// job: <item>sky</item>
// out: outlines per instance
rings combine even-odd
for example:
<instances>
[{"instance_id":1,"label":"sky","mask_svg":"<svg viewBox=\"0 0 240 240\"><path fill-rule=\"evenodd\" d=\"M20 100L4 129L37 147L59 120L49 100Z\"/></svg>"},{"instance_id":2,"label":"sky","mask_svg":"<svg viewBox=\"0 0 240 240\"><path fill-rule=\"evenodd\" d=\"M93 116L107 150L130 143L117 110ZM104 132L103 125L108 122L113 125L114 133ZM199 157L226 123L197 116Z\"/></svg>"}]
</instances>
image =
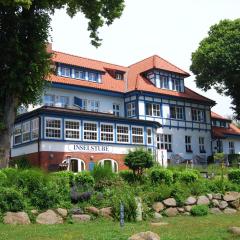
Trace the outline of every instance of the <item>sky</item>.
<instances>
[{"instance_id":1,"label":"sky","mask_svg":"<svg viewBox=\"0 0 240 240\"><path fill-rule=\"evenodd\" d=\"M195 91L203 95L216 101L217 105L211 109L224 116L228 116L233 114L231 107L231 99L225 96L221 96L214 90L204 92L197 88L194 79L195 79L189 68L191 64L191 55L198 47L200 41L207 36L209 28L223 19L234 19L239 18L240 0L125 0L125 9L120 19L115 20L113 24L109 26L105 26L99 30L100 37L103 39L102 44L98 49L90 44L89 32L87 30L87 21L81 13L72 18L67 15L64 9L56 11L52 19L52 25L51 40L53 44L53 49L59 51L121 65L126 66L156 54L191 74L191 77L185 78L185 85Z\"/></svg>"}]
</instances>

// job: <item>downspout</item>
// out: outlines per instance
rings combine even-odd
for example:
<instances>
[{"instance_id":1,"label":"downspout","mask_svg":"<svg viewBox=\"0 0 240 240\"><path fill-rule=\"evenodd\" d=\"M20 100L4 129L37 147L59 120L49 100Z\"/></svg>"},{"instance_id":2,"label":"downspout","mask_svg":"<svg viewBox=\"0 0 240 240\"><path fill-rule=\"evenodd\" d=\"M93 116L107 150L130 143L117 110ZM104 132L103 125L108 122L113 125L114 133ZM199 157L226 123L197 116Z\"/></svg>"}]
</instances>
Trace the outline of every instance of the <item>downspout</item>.
<instances>
[{"instance_id":1,"label":"downspout","mask_svg":"<svg viewBox=\"0 0 240 240\"><path fill-rule=\"evenodd\" d=\"M38 145L37 143L38 147L37 146L38 150L38 164L40 168L41 166L41 158L40 149L40 145L41 131L41 126L42 128L41 123L41 118L39 115L38 119L39 117L39 122L38 137Z\"/></svg>"}]
</instances>

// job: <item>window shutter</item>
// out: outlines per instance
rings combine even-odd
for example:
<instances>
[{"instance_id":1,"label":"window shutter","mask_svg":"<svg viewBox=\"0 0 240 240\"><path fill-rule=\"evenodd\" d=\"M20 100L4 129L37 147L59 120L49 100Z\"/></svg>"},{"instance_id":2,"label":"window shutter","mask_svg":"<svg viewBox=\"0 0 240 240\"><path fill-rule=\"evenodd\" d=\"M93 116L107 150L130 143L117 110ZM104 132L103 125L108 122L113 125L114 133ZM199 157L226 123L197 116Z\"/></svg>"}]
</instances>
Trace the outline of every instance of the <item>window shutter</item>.
<instances>
[{"instance_id":1,"label":"window shutter","mask_svg":"<svg viewBox=\"0 0 240 240\"><path fill-rule=\"evenodd\" d=\"M82 99L78 98L79 97L74 97L74 105L78 106L78 107L82 108Z\"/></svg>"}]
</instances>

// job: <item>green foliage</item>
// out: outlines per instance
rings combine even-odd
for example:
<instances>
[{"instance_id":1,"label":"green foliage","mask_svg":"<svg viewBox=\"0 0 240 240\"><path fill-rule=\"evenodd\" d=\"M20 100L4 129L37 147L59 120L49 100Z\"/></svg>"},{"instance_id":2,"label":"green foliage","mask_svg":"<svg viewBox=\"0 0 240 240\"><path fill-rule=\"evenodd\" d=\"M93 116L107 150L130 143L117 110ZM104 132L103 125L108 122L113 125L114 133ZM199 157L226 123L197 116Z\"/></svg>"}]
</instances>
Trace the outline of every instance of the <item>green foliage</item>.
<instances>
[{"instance_id":1,"label":"green foliage","mask_svg":"<svg viewBox=\"0 0 240 240\"><path fill-rule=\"evenodd\" d=\"M228 157L228 161L231 167L238 167L240 162L240 154L229 154Z\"/></svg>"},{"instance_id":2,"label":"green foliage","mask_svg":"<svg viewBox=\"0 0 240 240\"><path fill-rule=\"evenodd\" d=\"M163 168L157 167L158 168L154 168L151 170L150 177L152 182L156 184L156 183L159 184L165 183L166 184L171 184L173 181L173 174L171 170Z\"/></svg>"},{"instance_id":3,"label":"green foliage","mask_svg":"<svg viewBox=\"0 0 240 240\"><path fill-rule=\"evenodd\" d=\"M97 182L98 182L102 180L106 180L113 179L115 175L112 171L112 168L111 167L107 165L103 166L100 164L96 165L95 164L93 171L91 173L96 183Z\"/></svg>"},{"instance_id":4,"label":"green foliage","mask_svg":"<svg viewBox=\"0 0 240 240\"><path fill-rule=\"evenodd\" d=\"M197 206L193 206L191 210L191 214L194 216L203 216L208 215L209 209L209 207L205 205L195 205Z\"/></svg>"},{"instance_id":5,"label":"green foliage","mask_svg":"<svg viewBox=\"0 0 240 240\"><path fill-rule=\"evenodd\" d=\"M196 181L188 184L188 188L191 194L191 195L195 196L199 196L203 194L205 194L211 192L211 190L209 188L209 180L201 179L199 179Z\"/></svg>"},{"instance_id":6,"label":"green foliage","mask_svg":"<svg viewBox=\"0 0 240 240\"><path fill-rule=\"evenodd\" d=\"M153 163L153 158L151 153L148 151L142 148L139 148L132 151L129 151L129 152L125 158L125 165L129 167L133 172L136 176L136 174L140 175L142 174L144 169L152 167L154 162Z\"/></svg>"},{"instance_id":7,"label":"green foliage","mask_svg":"<svg viewBox=\"0 0 240 240\"><path fill-rule=\"evenodd\" d=\"M224 153L222 152L220 153L215 153L214 155L214 159L215 163L217 161L223 162L224 160Z\"/></svg>"},{"instance_id":8,"label":"green foliage","mask_svg":"<svg viewBox=\"0 0 240 240\"><path fill-rule=\"evenodd\" d=\"M185 201L191 194L189 190L189 187L186 185L178 183L177 183L172 186L171 197L175 198L176 201L179 206L183 206Z\"/></svg>"},{"instance_id":9,"label":"green foliage","mask_svg":"<svg viewBox=\"0 0 240 240\"><path fill-rule=\"evenodd\" d=\"M238 184L240 184L240 169L233 169L229 171L228 174L228 179L232 182Z\"/></svg>"},{"instance_id":10,"label":"green foliage","mask_svg":"<svg viewBox=\"0 0 240 240\"><path fill-rule=\"evenodd\" d=\"M26 203L22 194L21 191L14 189L16 188L8 187L10 188L4 187L0 187L0 212L14 211L13 212L24 210L26 206Z\"/></svg>"},{"instance_id":11,"label":"green foliage","mask_svg":"<svg viewBox=\"0 0 240 240\"><path fill-rule=\"evenodd\" d=\"M85 171L83 172L77 173L75 176L75 184L78 185L83 185L94 186L94 178L91 174L90 172Z\"/></svg>"},{"instance_id":12,"label":"green foliage","mask_svg":"<svg viewBox=\"0 0 240 240\"><path fill-rule=\"evenodd\" d=\"M125 181L129 183L134 183L136 179L136 177L131 170L124 170L119 172L119 176Z\"/></svg>"},{"instance_id":13,"label":"green foliage","mask_svg":"<svg viewBox=\"0 0 240 240\"><path fill-rule=\"evenodd\" d=\"M0 172L0 186L6 185L5 184L7 180L7 177L5 173L1 171Z\"/></svg>"},{"instance_id":14,"label":"green foliage","mask_svg":"<svg viewBox=\"0 0 240 240\"><path fill-rule=\"evenodd\" d=\"M70 186L73 186L74 184L74 180L75 176L73 172L69 171L59 171L61 172L56 172L52 173L52 175L60 178L60 179L64 178L65 180L66 178Z\"/></svg>"},{"instance_id":15,"label":"green foliage","mask_svg":"<svg viewBox=\"0 0 240 240\"><path fill-rule=\"evenodd\" d=\"M183 171L180 173L180 177L179 180L186 183L191 183L197 181L199 176L198 175L196 171L188 169L188 170Z\"/></svg>"},{"instance_id":16,"label":"green foliage","mask_svg":"<svg viewBox=\"0 0 240 240\"><path fill-rule=\"evenodd\" d=\"M192 55L192 64L190 68L192 72L196 75L196 80L197 86L206 91L212 87L214 87L220 94L224 94L231 97L235 112L239 118L240 110L240 98L239 94L240 84L240 74L239 70L240 60L240 18L233 20L222 20L217 24L211 26L207 37L203 39L200 43L198 48Z\"/></svg>"},{"instance_id":17,"label":"green foliage","mask_svg":"<svg viewBox=\"0 0 240 240\"><path fill-rule=\"evenodd\" d=\"M22 169L27 169L31 168L31 164L30 163L25 156L21 156L21 157L13 159L14 160L11 160L9 165L12 167L18 166L17 167L17 168Z\"/></svg>"}]
</instances>

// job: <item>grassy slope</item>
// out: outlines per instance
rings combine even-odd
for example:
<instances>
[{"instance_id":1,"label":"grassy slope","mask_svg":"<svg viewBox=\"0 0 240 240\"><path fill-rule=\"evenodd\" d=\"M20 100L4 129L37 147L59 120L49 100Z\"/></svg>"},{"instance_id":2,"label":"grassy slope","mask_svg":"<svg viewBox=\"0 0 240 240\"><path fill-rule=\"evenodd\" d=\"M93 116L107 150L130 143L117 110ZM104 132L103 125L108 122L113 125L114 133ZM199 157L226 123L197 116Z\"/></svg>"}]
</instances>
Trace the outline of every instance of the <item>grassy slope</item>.
<instances>
[{"instance_id":1,"label":"grassy slope","mask_svg":"<svg viewBox=\"0 0 240 240\"><path fill-rule=\"evenodd\" d=\"M212 215L205 217L186 217L164 218L163 221L169 223L169 225L158 227L152 227L148 222L134 223L127 223L123 229L120 230L119 223L108 221L101 219L88 223L78 224L69 224L50 226L42 226L37 224L26 226L12 226L0 224L0 240L76 240L126 240L130 236L135 233L149 230L157 233L161 236L161 240L235 240L240 239L239 237L234 236L227 232L228 227L233 226L240 226L240 214L234 215L223 215L217 216Z\"/></svg>"}]
</instances>

